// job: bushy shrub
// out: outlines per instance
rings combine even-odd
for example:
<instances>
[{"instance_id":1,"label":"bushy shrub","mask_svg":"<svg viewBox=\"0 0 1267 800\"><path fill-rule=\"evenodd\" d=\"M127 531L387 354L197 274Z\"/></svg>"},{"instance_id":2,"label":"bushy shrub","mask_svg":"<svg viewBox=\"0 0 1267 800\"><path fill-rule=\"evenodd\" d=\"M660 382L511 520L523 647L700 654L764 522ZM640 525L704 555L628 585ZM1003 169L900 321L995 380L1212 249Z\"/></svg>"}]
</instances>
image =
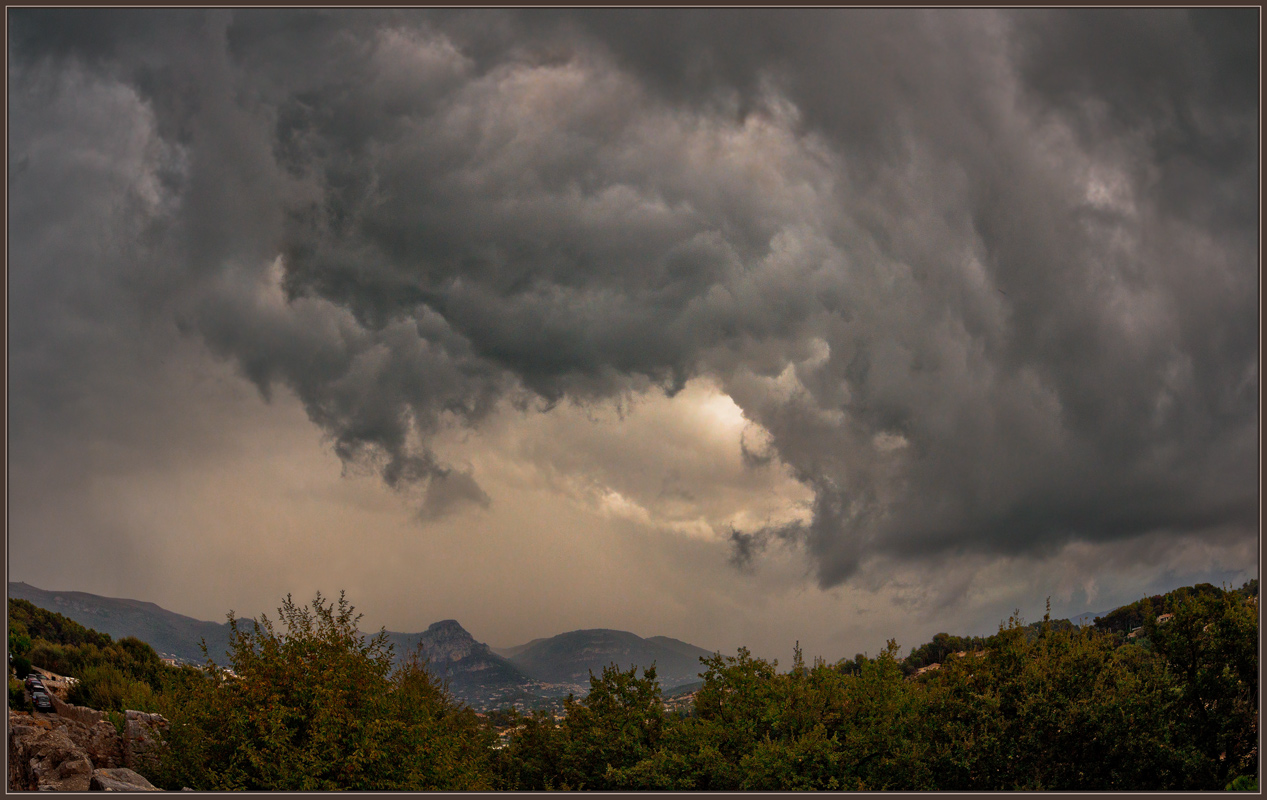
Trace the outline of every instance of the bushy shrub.
<instances>
[{"instance_id":1,"label":"bushy shrub","mask_svg":"<svg viewBox=\"0 0 1267 800\"><path fill-rule=\"evenodd\" d=\"M87 667L82 670L77 683L71 689L68 697L69 702L104 711L116 711L135 710L154 713L159 707L157 694L148 683L135 679L113 664L105 663Z\"/></svg>"},{"instance_id":2,"label":"bushy shrub","mask_svg":"<svg viewBox=\"0 0 1267 800\"><path fill-rule=\"evenodd\" d=\"M72 674L74 670L63 646L49 641L37 639L34 643L29 655L29 660L31 664L58 674L65 675Z\"/></svg>"},{"instance_id":3,"label":"bushy shrub","mask_svg":"<svg viewBox=\"0 0 1267 800\"><path fill-rule=\"evenodd\" d=\"M417 658L393 671L391 649L384 632L367 640L357 629L358 618L343 597L330 605L318 594L312 607L298 607L288 596L279 613L282 632L266 617L248 627L230 615L232 675L223 671L208 657L208 667L181 673L162 694L160 709L171 723L162 760L150 779L171 790L187 786L200 790L477 790L491 788L490 735L480 727L473 713L455 704Z\"/></svg>"},{"instance_id":4,"label":"bushy shrub","mask_svg":"<svg viewBox=\"0 0 1267 800\"><path fill-rule=\"evenodd\" d=\"M31 711L32 707L30 702L27 698L22 681L16 678L11 677L8 682L8 707L13 710L20 711Z\"/></svg>"}]
</instances>

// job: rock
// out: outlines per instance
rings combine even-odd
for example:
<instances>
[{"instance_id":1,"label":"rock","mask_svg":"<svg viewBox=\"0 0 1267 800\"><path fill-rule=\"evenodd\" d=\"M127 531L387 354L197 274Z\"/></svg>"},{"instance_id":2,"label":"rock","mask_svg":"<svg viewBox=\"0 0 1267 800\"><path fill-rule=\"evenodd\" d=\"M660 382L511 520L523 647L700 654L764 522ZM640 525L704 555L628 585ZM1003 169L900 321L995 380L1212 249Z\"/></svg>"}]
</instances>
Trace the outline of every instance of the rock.
<instances>
[{"instance_id":1,"label":"rock","mask_svg":"<svg viewBox=\"0 0 1267 800\"><path fill-rule=\"evenodd\" d=\"M91 775L94 769L90 759L85 756L71 759L61 762L56 768L54 772L58 779L63 779L81 775Z\"/></svg>"},{"instance_id":2,"label":"rock","mask_svg":"<svg viewBox=\"0 0 1267 800\"><path fill-rule=\"evenodd\" d=\"M56 715L33 716L26 713L10 712L8 752L9 757L8 786L10 790L87 791L94 770L118 767L123 757L121 739L110 722L100 722L91 726Z\"/></svg>"},{"instance_id":3,"label":"rock","mask_svg":"<svg viewBox=\"0 0 1267 800\"><path fill-rule=\"evenodd\" d=\"M10 790L88 791L90 782L99 777L97 790L116 791L151 791L156 789L135 769L138 764L144 768L153 764L156 755L153 751L161 742L159 734L168 724L161 715L130 711L125 712L125 735L121 737L111 722L88 715L38 715L11 711L9 717L8 768L8 786Z\"/></svg>"},{"instance_id":4,"label":"rock","mask_svg":"<svg viewBox=\"0 0 1267 800\"><path fill-rule=\"evenodd\" d=\"M124 768L115 768L111 769L97 769L92 773L88 787L90 791L123 791L127 792L146 791L161 791L140 774L130 769Z\"/></svg>"},{"instance_id":5,"label":"rock","mask_svg":"<svg viewBox=\"0 0 1267 800\"><path fill-rule=\"evenodd\" d=\"M74 705L65 702L55 695L50 695L50 699L58 716L75 721L87 726L91 726L106 719L106 713L86 707Z\"/></svg>"},{"instance_id":6,"label":"rock","mask_svg":"<svg viewBox=\"0 0 1267 800\"><path fill-rule=\"evenodd\" d=\"M73 720L60 717L53 717L55 726L64 730L74 743L86 753L95 768L111 768L123 766L123 744L118 732L110 722L102 720L89 725Z\"/></svg>"},{"instance_id":7,"label":"rock","mask_svg":"<svg viewBox=\"0 0 1267 800\"><path fill-rule=\"evenodd\" d=\"M159 714L150 714L128 709L125 713L126 720L122 748L124 766L130 769L145 769L153 767L157 756L153 750L161 744L161 732L169 726L167 720Z\"/></svg>"},{"instance_id":8,"label":"rock","mask_svg":"<svg viewBox=\"0 0 1267 800\"><path fill-rule=\"evenodd\" d=\"M85 752L75 745L64 729L58 728L40 732L18 744L18 756L27 766L24 782L32 788L43 790L47 787L59 791L86 791L93 768L90 760Z\"/></svg>"},{"instance_id":9,"label":"rock","mask_svg":"<svg viewBox=\"0 0 1267 800\"><path fill-rule=\"evenodd\" d=\"M37 788L29 769L28 759L25 758L24 743L38 733L39 729L33 726L27 725L15 724L15 716L11 711L9 725L8 758L8 777L7 786L10 791L18 791L33 790Z\"/></svg>"},{"instance_id":10,"label":"rock","mask_svg":"<svg viewBox=\"0 0 1267 800\"><path fill-rule=\"evenodd\" d=\"M121 768L124 764L123 741L113 724L107 721L101 721L86 730L86 736L79 744L88 754L97 769Z\"/></svg>"}]
</instances>

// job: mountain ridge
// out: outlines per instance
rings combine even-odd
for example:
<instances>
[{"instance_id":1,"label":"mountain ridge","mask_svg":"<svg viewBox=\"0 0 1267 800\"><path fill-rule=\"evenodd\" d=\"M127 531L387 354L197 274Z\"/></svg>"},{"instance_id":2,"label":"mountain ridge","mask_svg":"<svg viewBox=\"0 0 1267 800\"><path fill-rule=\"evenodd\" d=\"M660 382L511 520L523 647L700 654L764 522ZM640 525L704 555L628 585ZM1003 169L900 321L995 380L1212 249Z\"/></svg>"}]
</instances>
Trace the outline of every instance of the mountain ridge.
<instances>
[{"instance_id":1,"label":"mountain ridge","mask_svg":"<svg viewBox=\"0 0 1267 800\"><path fill-rule=\"evenodd\" d=\"M431 672L446 682L455 696L473 706L486 707L500 703L535 703L571 694L584 695L588 690L589 668L597 674L610 662L646 667L656 660L664 689L697 679L698 656L712 653L668 636L644 639L630 632L607 629L589 629L540 638L512 648L493 648L475 639L456 619L444 619L431 624L425 631L414 633L385 631L397 662L403 661L421 647ZM29 601L117 639L134 636L152 645L159 652L187 662L203 663L200 641L205 639L211 659L226 665L231 630L228 624L200 620L170 611L148 601L103 596L85 592L44 590L23 582L9 582L8 597ZM558 641L575 641L585 652L560 651Z\"/></svg>"},{"instance_id":2,"label":"mountain ridge","mask_svg":"<svg viewBox=\"0 0 1267 800\"><path fill-rule=\"evenodd\" d=\"M668 637L644 638L630 632L611 629L596 628L570 631L520 646L509 659L529 675L544 682L585 685L591 673L597 675L605 667L613 663L624 669L636 666L644 669L654 664L662 687L667 690L697 680L701 669L699 658L714 655L711 651Z\"/></svg>"},{"instance_id":3,"label":"mountain ridge","mask_svg":"<svg viewBox=\"0 0 1267 800\"><path fill-rule=\"evenodd\" d=\"M198 642L206 640L209 655L215 660L224 661L229 646L230 630L228 624L200 620L170 611L150 602L124 598L107 597L79 591L51 591L38 588L24 582L8 582L8 597L27 600L42 608L59 613L85 626L109 635L115 639L134 636L150 644L160 653L175 656L182 660L202 663L204 657Z\"/></svg>"}]
</instances>

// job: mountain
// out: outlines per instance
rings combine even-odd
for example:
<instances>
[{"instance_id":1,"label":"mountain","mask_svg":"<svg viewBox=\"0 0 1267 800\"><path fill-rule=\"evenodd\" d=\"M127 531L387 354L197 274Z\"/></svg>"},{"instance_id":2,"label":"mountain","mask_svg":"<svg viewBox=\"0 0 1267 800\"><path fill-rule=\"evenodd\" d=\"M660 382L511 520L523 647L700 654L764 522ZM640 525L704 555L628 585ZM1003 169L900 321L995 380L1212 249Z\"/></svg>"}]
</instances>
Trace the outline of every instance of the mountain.
<instances>
[{"instance_id":1,"label":"mountain","mask_svg":"<svg viewBox=\"0 0 1267 800\"><path fill-rule=\"evenodd\" d=\"M701 657L706 657L714 655L712 651L707 651L697 646L670 637L662 636L647 637L646 641L655 643L690 659L697 659Z\"/></svg>"},{"instance_id":2,"label":"mountain","mask_svg":"<svg viewBox=\"0 0 1267 800\"><path fill-rule=\"evenodd\" d=\"M667 690L680 685L697 681L702 668L699 658L714 655L709 651L672 638L659 636L646 639L629 632L605 629L590 629L569 632L545 639L538 639L515 648L507 648L502 652L512 652L509 660L534 679L551 684L568 684L588 688L589 673L600 674L603 668L614 663L625 669L635 665L643 669L654 664L662 687Z\"/></svg>"},{"instance_id":3,"label":"mountain","mask_svg":"<svg viewBox=\"0 0 1267 800\"><path fill-rule=\"evenodd\" d=\"M128 599L110 598L83 592L48 591L19 582L8 583L8 597L30 601L37 606L61 614L85 626L109 635L115 639L133 636L152 645L156 651L196 663L203 663L200 641L205 639L213 659L227 665L230 626L190 618L167 610L153 603ZM398 662L422 646L430 671L449 682L450 691L459 699L480 709L516 703L531 705L566 694L571 687L547 687L524 673L520 668L475 639L454 619L435 623L422 633L386 632Z\"/></svg>"},{"instance_id":4,"label":"mountain","mask_svg":"<svg viewBox=\"0 0 1267 800\"><path fill-rule=\"evenodd\" d=\"M451 619L434 623L423 633L402 633L388 632L388 639L393 645L397 659L402 659L422 647L422 652L429 660L428 666L432 673L449 681L451 692L462 698L487 694L494 690L528 686L536 682L517 666L491 650L488 645L479 642L456 621Z\"/></svg>"},{"instance_id":5,"label":"mountain","mask_svg":"<svg viewBox=\"0 0 1267 800\"><path fill-rule=\"evenodd\" d=\"M211 658L223 664L226 660L230 631L228 624L202 621L166 610L152 603L128 599L104 597L83 592L43 590L21 582L9 582L8 596L15 599L24 599L42 608L59 613L85 626L109 635L115 639L132 636L148 643L158 652L176 656L184 660L201 663L204 659L199 644L205 638Z\"/></svg>"}]
</instances>

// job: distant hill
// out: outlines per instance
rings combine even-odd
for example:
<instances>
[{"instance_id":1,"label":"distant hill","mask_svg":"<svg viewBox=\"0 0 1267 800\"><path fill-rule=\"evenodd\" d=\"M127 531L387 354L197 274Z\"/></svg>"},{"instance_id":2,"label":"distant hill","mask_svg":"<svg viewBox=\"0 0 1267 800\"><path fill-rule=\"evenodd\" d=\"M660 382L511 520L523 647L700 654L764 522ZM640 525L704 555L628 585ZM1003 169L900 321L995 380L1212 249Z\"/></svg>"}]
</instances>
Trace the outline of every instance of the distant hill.
<instances>
[{"instance_id":1,"label":"distant hill","mask_svg":"<svg viewBox=\"0 0 1267 800\"><path fill-rule=\"evenodd\" d=\"M1095 612L1084 612L1069 618L1069 621L1078 626L1088 626L1093 624L1096 618L1106 616L1111 610Z\"/></svg>"},{"instance_id":2,"label":"distant hill","mask_svg":"<svg viewBox=\"0 0 1267 800\"><path fill-rule=\"evenodd\" d=\"M166 610L152 603L128 599L104 597L83 592L43 590L21 582L9 582L8 597L27 600L39 607L59 613L86 627L108 634L115 640L131 635L148 643L158 652L173 655L185 660L202 663L203 657L199 644L205 638L211 657L221 663L226 660L230 631L227 624L201 621Z\"/></svg>"},{"instance_id":3,"label":"distant hill","mask_svg":"<svg viewBox=\"0 0 1267 800\"><path fill-rule=\"evenodd\" d=\"M510 647L491 647L490 649L497 654L509 659L514 657L528 648L545 641L551 637L543 637L532 640L528 643Z\"/></svg>"},{"instance_id":4,"label":"distant hill","mask_svg":"<svg viewBox=\"0 0 1267 800\"><path fill-rule=\"evenodd\" d=\"M696 692L704 686L704 680L697 680L690 683L680 685L669 691L663 692L666 699L688 695Z\"/></svg>"},{"instance_id":5,"label":"distant hill","mask_svg":"<svg viewBox=\"0 0 1267 800\"><path fill-rule=\"evenodd\" d=\"M539 639L516 648L507 648L504 652L513 652L509 659L530 676L546 683L569 684L587 686L590 672L600 674L603 668L614 663L625 669L635 665L641 668L655 665L661 685L667 690L699 680L698 676L702 669L699 658L713 655L710 651L667 637L659 636L645 639L630 632L606 629L590 629L569 632L545 639Z\"/></svg>"}]
</instances>

